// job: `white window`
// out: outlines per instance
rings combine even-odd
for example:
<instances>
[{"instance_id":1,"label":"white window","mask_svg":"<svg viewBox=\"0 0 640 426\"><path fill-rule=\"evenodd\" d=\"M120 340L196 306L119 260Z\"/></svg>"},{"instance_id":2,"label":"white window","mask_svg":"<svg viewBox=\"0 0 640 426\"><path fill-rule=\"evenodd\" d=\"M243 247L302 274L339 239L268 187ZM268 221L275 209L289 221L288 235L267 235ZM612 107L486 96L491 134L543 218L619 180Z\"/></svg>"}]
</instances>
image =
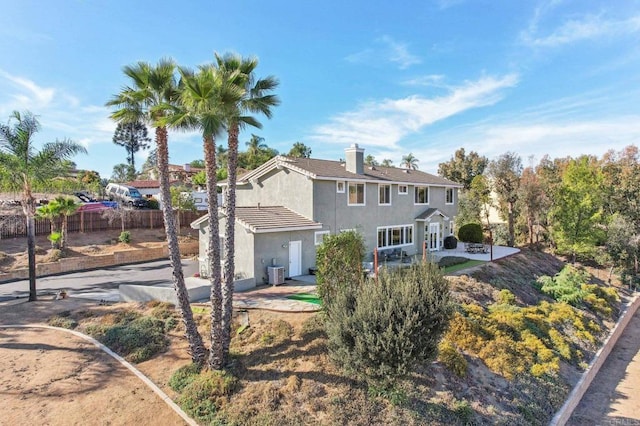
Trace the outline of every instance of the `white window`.
<instances>
[{"instance_id":1,"label":"white window","mask_svg":"<svg viewBox=\"0 0 640 426\"><path fill-rule=\"evenodd\" d=\"M453 204L454 202L454 189L452 188L446 188L445 199L445 204Z\"/></svg>"},{"instance_id":2,"label":"white window","mask_svg":"<svg viewBox=\"0 0 640 426\"><path fill-rule=\"evenodd\" d=\"M450 221L449 224L449 235L454 235L455 222L454 221Z\"/></svg>"},{"instance_id":3,"label":"white window","mask_svg":"<svg viewBox=\"0 0 640 426\"><path fill-rule=\"evenodd\" d=\"M336 189L337 193L344 193L345 191L345 185L344 181L337 181L336 184Z\"/></svg>"},{"instance_id":4,"label":"white window","mask_svg":"<svg viewBox=\"0 0 640 426\"><path fill-rule=\"evenodd\" d=\"M408 185L398 185L398 194L403 195L407 195L408 193Z\"/></svg>"},{"instance_id":5,"label":"white window","mask_svg":"<svg viewBox=\"0 0 640 426\"><path fill-rule=\"evenodd\" d=\"M325 237L326 236L330 234L330 231L326 230L328 231L316 231L314 235L314 239L315 243L316 246L321 245Z\"/></svg>"},{"instance_id":6,"label":"white window","mask_svg":"<svg viewBox=\"0 0 640 426\"><path fill-rule=\"evenodd\" d=\"M391 205L391 185L387 184L379 184L379 205Z\"/></svg>"},{"instance_id":7,"label":"white window","mask_svg":"<svg viewBox=\"0 0 640 426\"><path fill-rule=\"evenodd\" d=\"M392 248L413 245L413 225L401 225L397 226L377 227L377 248Z\"/></svg>"},{"instance_id":8,"label":"white window","mask_svg":"<svg viewBox=\"0 0 640 426\"><path fill-rule=\"evenodd\" d=\"M414 204L429 204L429 187L423 186L415 186L415 191Z\"/></svg>"},{"instance_id":9,"label":"white window","mask_svg":"<svg viewBox=\"0 0 640 426\"><path fill-rule=\"evenodd\" d=\"M348 197L348 205L353 206L364 206L366 201L365 196L365 189L366 187L364 183L348 182L348 189L349 192Z\"/></svg>"}]
</instances>

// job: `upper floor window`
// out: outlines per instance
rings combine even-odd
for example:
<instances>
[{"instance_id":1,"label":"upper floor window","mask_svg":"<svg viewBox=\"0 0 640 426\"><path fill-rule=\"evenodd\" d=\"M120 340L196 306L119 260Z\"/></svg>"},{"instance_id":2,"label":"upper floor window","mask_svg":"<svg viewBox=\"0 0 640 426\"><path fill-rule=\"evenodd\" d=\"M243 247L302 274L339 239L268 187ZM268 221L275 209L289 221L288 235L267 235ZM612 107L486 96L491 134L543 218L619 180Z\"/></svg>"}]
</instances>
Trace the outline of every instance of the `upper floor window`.
<instances>
[{"instance_id":1,"label":"upper floor window","mask_svg":"<svg viewBox=\"0 0 640 426\"><path fill-rule=\"evenodd\" d=\"M365 184L361 183L349 182L348 187L349 194L348 195L348 205L365 205Z\"/></svg>"},{"instance_id":2,"label":"upper floor window","mask_svg":"<svg viewBox=\"0 0 640 426\"><path fill-rule=\"evenodd\" d=\"M454 202L454 189L452 188L446 188L445 199L445 204L453 204Z\"/></svg>"},{"instance_id":3,"label":"upper floor window","mask_svg":"<svg viewBox=\"0 0 640 426\"><path fill-rule=\"evenodd\" d=\"M415 188L415 192L414 203L417 204L429 204L429 187L423 186L416 186Z\"/></svg>"},{"instance_id":4,"label":"upper floor window","mask_svg":"<svg viewBox=\"0 0 640 426\"><path fill-rule=\"evenodd\" d=\"M336 189L337 193L344 193L345 191L345 185L344 181L337 181L336 184Z\"/></svg>"},{"instance_id":5,"label":"upper floor window","mask_svg":"<svg viewBox=\"0 0 640 426\"><path fill-rule=\"evenodd\" d=\"M409 194L408 193L408 185L398 185L398 194L403 195Z\"/></svg>"},{"instance_id":6,"label":"upper floor window","mask_svg":"<svg viewBox=\"0 0 640 426\"><path fill-rule=\"evenodd\" d=\"M382 205L391 205L391 185L387 184L379 184L379 204Z\"/></svg>"}]
</instances>

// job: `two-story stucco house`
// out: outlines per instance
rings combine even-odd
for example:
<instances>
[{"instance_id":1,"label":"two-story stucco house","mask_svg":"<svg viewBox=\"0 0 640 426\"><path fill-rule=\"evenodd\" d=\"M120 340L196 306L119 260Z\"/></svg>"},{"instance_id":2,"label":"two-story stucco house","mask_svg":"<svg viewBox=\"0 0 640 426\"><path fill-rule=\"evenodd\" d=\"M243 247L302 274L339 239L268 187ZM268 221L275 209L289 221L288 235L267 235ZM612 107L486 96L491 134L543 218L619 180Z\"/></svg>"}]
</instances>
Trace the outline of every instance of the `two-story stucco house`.
<instances>
[{"instance_id":1,"label":"two-story stucco house","mask_svg":"<svg viewBox=\"0 0 640 426\"><path fill-rule=\"evenodd\" d=\"M370 166L364 164L364 150L355 144L345 150L345 162L314 159L277 156L258 168L239 177L237 183L237 207L235 255L236 277L240 279L252 279L252 285L267 283L267 266L284 265L286 276L292 277L307 274L309 268L315 266L316 249L326 235L334 234L347 230L356 230L363 235L368 251L399 248L409 255L421 253L424 247L432 251L442 249L444 237L452 234L457 207L458 191L461 185L440 177L420 171L392 167ZM191 226L200 230L200 252L201 274L207 275L206 256L208 220L207 215L194 222ZM224 229L224 216L220 215L222 229Z\"/></svg>"}]
</instances>

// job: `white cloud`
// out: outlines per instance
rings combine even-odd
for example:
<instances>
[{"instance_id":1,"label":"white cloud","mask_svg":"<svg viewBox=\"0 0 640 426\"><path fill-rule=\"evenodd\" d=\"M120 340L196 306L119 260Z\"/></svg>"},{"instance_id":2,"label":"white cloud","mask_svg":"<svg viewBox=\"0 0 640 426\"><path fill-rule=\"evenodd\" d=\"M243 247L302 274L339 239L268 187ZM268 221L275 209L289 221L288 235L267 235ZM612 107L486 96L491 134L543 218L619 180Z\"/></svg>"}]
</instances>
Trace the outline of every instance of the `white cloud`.
<instances>
[{"instance_id":1,"label":"white cloud","mask_svg":"<svg viewBox=\"0 0 640 426\"><path fill-rule=\"evenodd\" d=\"M449 87L444 83L445 77L444 75L439 75L433 74L435 75L431 75L423 76L407 80L401 83L405 85L416 86L421 86L444 87Z\"/></svg>"},{"instance_id":2,"label":"white cloud","mask_svg":"<svg viewBox=\"0 0 640 426\"><path fill-rule=\"evenodd\" d=\"M349 55L345 58L348 62L357 63L372 63L384 61L396 64L401 69L405 69L413 65L421 63L420 58L414 55L409 52L407 44L398 42L389 36L385 35L375 40L378 48L367 48L359 52Z\"/></svg>"},{"instance_id":3,"label":"white cloud","mask_svg":"<svg viewBox=\"0 0 640 426\"><path fill-rule=\"evenodd\" d=\"M0 112L6 112L10 110L21 110L26 109L35 110L45 108L50 106L56 94L55 88L48 88L42 87L30 80L22 77L12 75L0 69L0 79L6 81L5 85L0 82L0 87L7 93L12 92L10 96L12 100L4 104L0 104ZM9 86L4 89L3 86Z\"/></svg>"},{"instance_id":4,"label":"white cloud","mask_svg":"<svg viewBox=\"0 0 640 426\"><path fill-rule=\"evenodd\" d=\"M640 30L640 14L626 19L616 20L608 20L599 15L590 15L586 16L581 19L573 19L565 21L562 25L547 35L538 35L539 18L537 13L528 30L521 34L521 40L524 44L535 47L556 47L581 41L613 36L617 36L636 33Z\"/></svg>"},{"instance_id":5,"label":"white cloud","mask_svg":"<svg viewBox=\"0 0 640 426\"><path fill-rule=\"evenodd\" d=\"M507 75L500 78L486 77L451 88L448 94L432 99L417 95L399 99L386 99L376 102L366 102L355 110L343 113L331 118L329 123L318 126L314 129L310 139L321 142L336 143L343 144L360 143L366 146L393 148L407 135L418 132L424 127L470 109L494 104L503 98L503 89L515 86L518 82L517 75Z\"/></svg>"}]
</instances>

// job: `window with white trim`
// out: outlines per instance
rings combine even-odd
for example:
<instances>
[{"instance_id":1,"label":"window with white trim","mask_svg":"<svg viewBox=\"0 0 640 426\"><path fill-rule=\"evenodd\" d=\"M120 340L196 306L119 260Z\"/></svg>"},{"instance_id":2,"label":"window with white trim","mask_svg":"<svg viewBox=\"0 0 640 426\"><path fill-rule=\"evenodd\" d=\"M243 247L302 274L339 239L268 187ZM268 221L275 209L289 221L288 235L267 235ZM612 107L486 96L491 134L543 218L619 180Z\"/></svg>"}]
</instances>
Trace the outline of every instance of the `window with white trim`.
<instances>
[{"instance_id":1,"label":"window with white trim","mask_svg":"<svg viewBox=\"0 0 640 426\"><path fill-rule=\"evenodd\" d=\"M403 195L407 195L408 193L408 185L398 185L398 194Z\"/></svg>"},{"instance_id":2,"label":"window with white trim","mask_svg":"<svg viewBox=\"0 0 640 426\"><path fill-rule=\"evenodd\" d=\"M339 193L344 193L345 191L345 185L344 181L337 181L336 184L336 192Z\"/></svg>"},{"instance_id":3,"label":"window with white trim","mask_svg":"<svg viewBox=\"0 0 640 426\"><path fill-rule=\"evenodd\" d=\"M389 184L379 184L379 205L391 205L391 185Z\"/></svg>"},{"instance_id":4,"label":"window with white trim","mask_svg":"<svg viewBox=\"0 0 640 426\"><path fill-rule=\"evenodd\" d=\"M348 205L353 206L364 206L366 202L365 192L366 184L364 183L348 182Z\"/></svg>"},{"instance_id":5,"label":"window with white trim","mask_svg":"<svg viewBox=\"0 0 640 426\"><path fill-rule=\"evenodd\" d=\"M398 226L391 226L377 227L377 247L381 249L392 248L413 245L414 228L413 225L400 225Z\"/></svg>"},{"instance_id":6,"label":"window with white trim","mask_svg":"<svg viewBox=\"0 0 640 426\"><path fill-rule=\"evenodd\" d=\"M316 231L314 235L314 242L316 246L320 245L322 244L325 237L330 234L330 231L326 230L324 231Z\"/></svg>"},{"instance_id":7,"label":"window with white trim","mask_svg":"<svg viewBox=\"0 0 640 426\"><path fill-rule=\"evenodd\" d=\"M454 221L450 221L449 224L449 235L454 235L455 222Z\"/></svg>"},{"instance_id":8,"label":"window with white trim","mask_svg":"<svg viewBox=\"0 0 640 426\"><path fill-rule=\"evenodd\" d=\"M429 204L429 187L425 186L416 186L414 190L414 204Z\"/></svg>"},{"instance_id":9,"label":"window with white trim","mask_svg":"<svg viewBox=\"0 0 640 426\"><path fill-rule=\"evenodd\" d=\"M445 191L445 204L453 204L454 202L454 189L452 188L446 188Z\"/></svg>"}]
</instances>

